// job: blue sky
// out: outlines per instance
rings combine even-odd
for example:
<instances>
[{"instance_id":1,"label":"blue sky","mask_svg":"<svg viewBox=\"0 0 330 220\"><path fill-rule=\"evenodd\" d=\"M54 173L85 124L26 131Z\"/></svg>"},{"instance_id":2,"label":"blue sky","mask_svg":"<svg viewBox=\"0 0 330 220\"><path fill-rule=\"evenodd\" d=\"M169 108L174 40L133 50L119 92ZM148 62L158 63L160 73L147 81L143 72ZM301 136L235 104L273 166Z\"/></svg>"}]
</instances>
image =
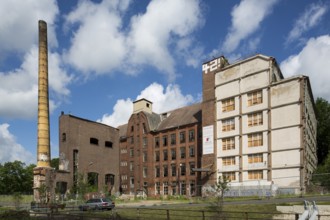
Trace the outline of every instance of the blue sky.
<instances>
[{"instance_id":1,"label":"blue sky","mask_svg":"<svg viewBox=\"0 0 330 220\"><path fill-rule=\"evenodd\" d=\"M51 142L52 157L58 157L58 119L61 112L104 123L114 127L126 123L132 111L132 102L141 98L146 98L153 102L153 111L160 113L201 101L202 83L202 63L215 57L223 55L233 62L258 53L274 57L279 64L285 77L301 74L310 76L314 98L321 97L330 101L329 85L330 81L329 59L330 55L330 0L319 1L303 0L254 0L230 1L210 0L206 1L190 0L95 0L50 0L46 1L34 0L1 0L0 5L0 43L0 163L17 160L27 163L36 163L37 115L38 40L38 20L45 20L48 24L49 65Z\"/></svg>"}]
</instances>

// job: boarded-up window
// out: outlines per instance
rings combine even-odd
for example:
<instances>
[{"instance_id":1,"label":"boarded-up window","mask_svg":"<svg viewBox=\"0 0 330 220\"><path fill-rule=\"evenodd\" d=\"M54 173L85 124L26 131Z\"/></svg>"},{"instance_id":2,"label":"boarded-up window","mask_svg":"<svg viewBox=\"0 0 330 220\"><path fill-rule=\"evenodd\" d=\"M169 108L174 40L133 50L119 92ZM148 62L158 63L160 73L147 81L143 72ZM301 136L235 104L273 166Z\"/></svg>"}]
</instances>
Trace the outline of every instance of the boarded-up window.
<instances>
[{"instance_id":1,"label":"boarded-up window","mask_svg":"<svg viewBox=\"0 0 330 220\"><path fill-rule=\"evenodd\" d=\"M252 147L261 146L263 145L263 136L261 132L260 133L256 133L250 134L248 136L248 147Z\"/></svg>"},{"instance_id":2,"label":"boarded-up window","mask_svg":"<svg viewBox=\"0 0 330 220\"><path fill-rule=\"evenodd\" d=\"M263 99L262 98L262 91L260 90L258 91L252 92L247 94L248 100L248 106L250 106L262 103Z\"/></svg>"},{"instance_id":3,"label":"boarded-up window","mask_svg":"<svg viewBox=\"0 0 330 220\"><path fill-rule=\"evenodd\" d=\"M227 112L235 110L235 102L234 98L230 98L230 99L223 100L222 103L222 112Z\"/></svg>"}]
</instances>

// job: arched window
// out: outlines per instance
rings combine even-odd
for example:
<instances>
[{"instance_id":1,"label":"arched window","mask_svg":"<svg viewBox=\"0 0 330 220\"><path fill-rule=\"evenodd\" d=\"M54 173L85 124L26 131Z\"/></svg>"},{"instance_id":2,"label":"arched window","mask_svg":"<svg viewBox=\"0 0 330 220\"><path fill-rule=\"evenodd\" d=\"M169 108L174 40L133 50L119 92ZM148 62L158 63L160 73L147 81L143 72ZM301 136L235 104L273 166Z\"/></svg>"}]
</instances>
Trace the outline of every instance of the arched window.
<instances>
[{"instance_id":1,"label":"arched window","mask_svg":"<svg viewBox=\"0 0 330 220\"><path fill-rule=\"evenodd\" d=\"M115 175L113 174L106 174L105 177L105 183L106 185L111 184L109 185L114 185L115 181Z\"/></svg>"}]
</instances>

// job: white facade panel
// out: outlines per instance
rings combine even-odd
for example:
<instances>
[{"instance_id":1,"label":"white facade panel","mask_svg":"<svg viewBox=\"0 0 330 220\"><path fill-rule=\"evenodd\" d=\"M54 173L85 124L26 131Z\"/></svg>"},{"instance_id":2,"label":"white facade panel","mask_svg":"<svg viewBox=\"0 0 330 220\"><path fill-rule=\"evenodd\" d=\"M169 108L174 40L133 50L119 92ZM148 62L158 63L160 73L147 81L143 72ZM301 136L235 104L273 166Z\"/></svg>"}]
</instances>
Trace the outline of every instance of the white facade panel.
<instances>
[{"instance_id":1,"label":"white facade panel","mask_svg":"<svg viewBox=\"0 0 330 220\"><path fill-rule=\"evenodd\" d=\"M235 149L227 150L223 150L222 147L222 139L218 139L217 142L217 149L218 157L230 156L234 156L239 154L239 136L235 136L237 137L234 137L235 143Z\"/></svg>"},{"instance_id":2,"label":"white facade panel","mask_svg":"<svg viewBox=\"0 0 330 220\"><path fill-rule=\"evenodd\" d=\"M267 170L262 170L263 176L263 178L258 180L253 180L249 179L248 175L248 171L246 171L242 172L243 183L243 187L244 185L247 186L252 186L265 185L269 185L268 181L267 180Z\"/></svg>"},{"instance_id":3,"label":"white facade panel","mask_svg":"<svg viewBox=\"0 0 330 220\"><path fill-rule=\"evenodd\" d=\"M272 173L272 177L274 184L278 186L279 187L300 187L300 173L299 168L289 168L287 169L283 169L273 170Z\"/></svg>"},{"instance_id":4,"label":"white facade panel","mask_svg":"<svg viewBox=\"0 0 330 220\"><path fill-rule=\"evenodd\" d=\"M268 115L266 110L262 111L262 121L263 121L262 125L252 126L248 126L248 114L242 116L242 133L248 133L260 131L265 130L268 128Z\"/></svg>"},{"instance_id":5,"label":"white facade panel","mask_svg":"<svg viewBox=\"0 0 330 220\"><path fill-rule=\"evenodd\" d=\"M273 168L286 167L299 166L300 164L300 150L287 150L289 151L284 151L274 152L271 154L272 158L272 162Z\"/></svg>"},{"instance_id":6,"label":"white facade panel","mask_svg":"<svg viewBox=\"0 0 330 220\"><path fill-rule=\"evenodd\" d=\"M239 98L237 95L235 98L234 96L235 109L231 111L225 112L224 113L222 109L223 105L222 107L222 102L221 100L216 102L217 108L216 107L217 115L217 119L221 119L231 117L238 115L239 115Z\"/></svg>"},{"instance_id":7,"label":"white facade panel","mask_svg":"<svg viewBox=\"0 0 330 220\"><path fill-rule=\"evenodd\" d=\"M272 129L273 128L279 128L283 127L296 125L300 124L300 119L301 115L300 110L300 104L291 104L293 105L284 106L280 108L278 108L272 109L271 116Z\"/></svg>"},{"instance_id":8,"label":"white facade panel","mask_svg":"<svg viewBox=\"0 0 330 220\"><path fill-rule=\"evenodd\" d=\"M263 140L263 144L260 146L248 147L248 135L243 135L242 138L242 153L245 154L250 154L263 152L267 152L268 150L268 137L267 132L262 132Z\"/></svg>"},{"instance_id":9,"label":"white facade panel","mask_svg":"<svg viewBox=\"0 0 330 220\"><path fill-rule=\"evenodd\" d=\"M240 77L240 73L239 68L240 70L240 65L237 65L219 72L215 75L215 83L216 85L223 84L236 79Z\"/></svg>"},{"instance_id":10,"label":"white facade panel","mask_svg":"<svg viewBox=\"0 0 330 220\"><path fill-rule=\"evenodd\" d=\"M232 82L216 87L215 92L216 100L224 99L230 97L239 95L239 81L237 80Z\"/></svg>"},{"instance_id":11,"label":"white facade panel","mask_svg":"<svg viewBox=\"0 0 330 220\"><path fill-rule=\"evenodd\" d=\"M291 127L282 129L274 130L272 132L271 144L272 148L273 151L280 150L288 149L297 148L301 146L301 141L300 134L301 136L300 129L302 129L298 126L294 127Z\"/></svg>"},{"instance_id":12,"label":"white facade panel","mask_svg":"<svg viewBox=\"0 0 330 220\"><path fill-rule=\"evenodd\" d=\"M265 87L269 84L269 73L268 71L264 71L259 73L247 76L247 77L242 78L240 85L241 90L241 94L242 93L258 89L258 88Z\"/></svg>"},{"instance_id":13,"label":"white facade panel","mask_svg":"<svg viewBox=\"0 0 330 220\"><path fill-rule=\"evenodd\" d=\"M262 169L266 169L267 167L268 161L267 163L268 158L267 160L267 154L263 153L262 158L263 156L263 161L258 163L249 163L248 160L248 155L244 155L242 158L242 166L243 170L249 170Z\"/></svg>"},{"instance_id":14,"label":"white facade panel","mask_svg":"<svg viewBox=\"0 0 330 220\"><path fill-rule=\"evenodd\" d=\"M239 134L239 117L235 117L234 119L235 123L235 128L234 130L226 131L222 131L223 124L223 120L221 120L217 121L217 137L220 138L235 136Z\"/></svg>"},{"instance_id":15,"label":"white facade panel","mask_svg":"<svg viewBox=\"0 0 330 220\"><path fill-rule=\"evenodd\" d=\"M255 59L253 59L246 62L240 64L240 75L243 76L249 75L249 74L261 71L262 70L268 69L270 66L269 61L259 58Z\"/></svg>"},{"instance_id":16,"label":"white facade panel","mask_svg":"<svg viewBox=\"0 0 330 220\"><path fill-rule=\"evenodd\" d=\"M244 114L250 112L261 110L262 110L268 107L268 93L267 89L262 89L262 103L254 105L248 106L248 94L246 93L242 95L242 113Z\"/></svg>"},{"instance_id":17,"label":"white facade panel","mask_svg":"<svg viewBox=\"0 0 330 220\"><path fill-rule=\"evenodd\" d=\"M300 98L300 82L297 80L292 80L294 81L290 81L276 85L271 87L271 105L273 106L277 106L282 105L287 103L298 102Z\"/></svg>"}]
</instances>

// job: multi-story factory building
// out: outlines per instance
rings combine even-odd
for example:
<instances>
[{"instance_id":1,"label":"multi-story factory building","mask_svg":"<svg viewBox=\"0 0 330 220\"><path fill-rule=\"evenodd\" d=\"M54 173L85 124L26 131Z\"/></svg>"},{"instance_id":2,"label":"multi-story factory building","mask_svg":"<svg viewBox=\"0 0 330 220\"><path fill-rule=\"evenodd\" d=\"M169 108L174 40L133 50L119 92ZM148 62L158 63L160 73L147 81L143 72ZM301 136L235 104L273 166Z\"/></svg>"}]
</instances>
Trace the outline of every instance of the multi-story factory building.
<instances>
[{"instance_id":1,"label":"multi-story factory building","mask_svg":"<svg viewBox=\"0 0 330 220\"><path fill-rule=\"evenodd\" d=\"M152 102L145 99L134 101L133 113L130 118L127 125L120 126L120 179L122 188L124 193L133 194L137 193L152 196L183 195L193 196L194 195L200 195L200 187L199 174L193 170L200 165L201 137L201 105L197 104L160 114L152 112Z\"/></svg>"},{"instance_id":2,"label":"multi-story factory building","mask_svg":"<svg viewBox=\"0 0 330 220\"><path fill-rule=\"evenodd\" d=\"M150 196L184 195L188 196L201 195L213 186L220 176L226 176L230 181L230 195L245 195L260 194L260 189L264 191L278 189L288 193L303 193L317 164L316 147L316 122L314 104L309 78L303 75L288 78L284 78L274 58L262 55L256 55L230 65L224 57L216 58L203 64L203 102L159 114L152 111L152 102L143 98L133 103L133 111L127 123L117 128L65 114L60 115L60 172L57 179L58 185L62 185L69 189L76 183L79 173L87 174L90 183L98 186L99 191L107 185L111 192L121 192L125 194L142 194Z\"/></svg>"},{"instance_id":3,"label":"multi-story factory building","mask_svg":"<svg viewBox=\"0 0 330 220\"><path fill-rule=\"evenodd\" d=\"M274 58L261 55L257 55L229 65L223 56L203 64L203 130L212 130L214 145L207 144L203 146L203 166L216 164L213 168L216 174L206 182L210 184L220 176L225 176L231 180L231 192L236 193L243 189L248 189L250 193L255 189L259 189L266 186L271 186L293 193L299 193L304 191L317 164L316 147L316 121L313 97L308 76L298 76L285 79Z\"/></svg>"}]
</instances>

